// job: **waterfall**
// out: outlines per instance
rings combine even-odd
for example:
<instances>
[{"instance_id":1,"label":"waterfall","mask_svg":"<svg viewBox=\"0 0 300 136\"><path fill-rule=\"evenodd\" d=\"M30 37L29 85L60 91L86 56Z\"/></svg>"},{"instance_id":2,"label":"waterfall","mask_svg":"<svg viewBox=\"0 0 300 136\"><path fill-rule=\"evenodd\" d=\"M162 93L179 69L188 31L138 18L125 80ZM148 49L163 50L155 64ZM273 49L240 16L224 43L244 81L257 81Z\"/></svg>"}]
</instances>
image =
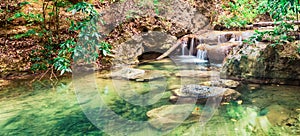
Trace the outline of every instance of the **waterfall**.
<instances>
[{"instance_id":1,"label":"waterfall","mask_svg":"<svg viewBox=\"0 0 300 136\"><path fill-rule=\"evenodd\" d=\"M185 41L184 40L181 46L182 48L182 56L186 55L185 54L185 49L187 45Z\"/></svg>"},{"instance_id":2,"label":"waterfall","mask_svg":"<svg viewBox=\"0 0 300 136\"><path fill-rule=\"evenodd\" d=\"M197 54L197 58L202 59L200 60L205 60L207 57L207 51L206 50L202 50L198 49Z\"/></svg>"},{"instance_id":3,"label":"waterfall","mask_svg":"<svg viewBox=\"0 0 300 136\"><path fill-rule=\"evenodd\" d=\"M193 50L194 46L194 38L192 38L191 41L190 45L189 56L192 56L193 54L193 52L194 48Z\"/></svg>"}]
</instances>

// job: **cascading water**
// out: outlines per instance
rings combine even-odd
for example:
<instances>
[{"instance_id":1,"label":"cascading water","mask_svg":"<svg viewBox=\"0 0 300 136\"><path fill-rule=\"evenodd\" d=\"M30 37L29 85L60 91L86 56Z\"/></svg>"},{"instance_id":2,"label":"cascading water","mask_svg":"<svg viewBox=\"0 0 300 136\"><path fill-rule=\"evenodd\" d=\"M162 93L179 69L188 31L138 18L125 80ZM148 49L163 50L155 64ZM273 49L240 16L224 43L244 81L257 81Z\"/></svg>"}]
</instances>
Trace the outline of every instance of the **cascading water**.
<instances>
[{"instance_id":1,"label":"cascading water","mask_svg":"<svg viewBox=\"0 0 300 136\"><path fill-rule=\"evenodd\" d=\"M198 49L197 52L197 56L196 57L201 60L205 60L207 57L207 50L206 52L205 48L201 49ZM202 40L203 39L199 38L199 42L200 44L198 45L202 45Z\"/></svg>"},{"instance_id":2,"label":"cascading water","mask_svg":"<svg viewBox=\"0 0 300 136\"><path fill-rule=\"evenodd\" d=\"M218 44L221 44L221 36L219 34L218 39Z\"/></svg>"},{"instance_id":3,"label":"cascading water","mask_svg":"<svg viewBox=\"0 0 300 136\"><path fill-rule=\"evenodd\" d=\"M198 59L205 60L207 55L207 51L206 50L202 50L198 49L197 53L197 57Z\"/></svg>"},{"instance_id":4,"label":"cascading water","mask_svg":"<svg viewBox=\"0 0 300 136\"><path fill-rule=\"evenodd\" d=\"M194 42L194 38L192 38L191 41L190 45L189 56L192 56L193 54Z\"/></svg>"},{"instance_id":5,"label":"cascading water","mask_svg":"<svg viewBox=\"0 0 300 136\"><path fill-rule=\"evenodd\" d=\"M242 45L243 44L242 37L243 36L239 36L238 43L239 41L239 45Z\"/></svg>"},{"instance_id":6,"label":"cascading water","mask_svg":"<svg viewBox=\"0 0 300 136\"><path fill-rule=\"evenodd\" d=\"M181 46L182 48L182 56L186 55L185 54L185 49L187 46L186 42L184 40Z\"/></svg>"}]
</instances>

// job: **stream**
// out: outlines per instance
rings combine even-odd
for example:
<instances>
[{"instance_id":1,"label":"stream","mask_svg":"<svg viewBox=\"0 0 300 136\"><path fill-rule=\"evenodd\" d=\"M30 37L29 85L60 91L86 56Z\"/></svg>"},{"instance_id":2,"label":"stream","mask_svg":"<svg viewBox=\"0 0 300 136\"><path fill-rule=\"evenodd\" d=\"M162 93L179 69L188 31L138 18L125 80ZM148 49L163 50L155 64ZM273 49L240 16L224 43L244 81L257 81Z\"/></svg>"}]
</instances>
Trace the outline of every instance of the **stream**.
<instances>
[{"instance_id":1,"label":"stream","mask_svg":"<svg viewBox=\"0 0 300 136\"><path fill-rule=\"evenodd\" d=\"M30 80L22 80L16 81L0 90L0 136L13 135L123 135L168 135L172 136L177 135L230 135L300 135L300 86L270 85L251 84L241 83L235 90L241 93L241 97L235 101L220 104L203 127L196 122L188 122L192 117L187 117L186 121L179 123L177 127L166 131L157 129L147 122L149 118L147 117L146 113L151 110L166 105L173 105L169 100L171 94L170 90L180 87L185 84L198 84L205 81L218 80L218 77L192 77L176 76L181 70L200 71L206 70L217 71L220 69L220 65L208 65L202 62L196 65L187 65L175 64L171 59L167 58L162 60L143 63L136 67L138 69L154 71L164 76L158 79L147 82L138 82L134 81L105 78L100 77L109 71L98 72L81 79L79 82L71 78L63 78L59 80L57 84L53 86L49 80L37 81L29 85ZM195 104L196 109L199 115L206 106L202 104ZM130 126L122 121L118 123L110 121L118 120L119 117L129 121ZM107 110L113 111L118 117L114 117ZM94 92L89 90L94 84L96 87ZM87 96L81 95L83 91ZM139 98L142 94L143 98ZM102 108L104 104L106 108Z\"/></svg>"}]
</instances>

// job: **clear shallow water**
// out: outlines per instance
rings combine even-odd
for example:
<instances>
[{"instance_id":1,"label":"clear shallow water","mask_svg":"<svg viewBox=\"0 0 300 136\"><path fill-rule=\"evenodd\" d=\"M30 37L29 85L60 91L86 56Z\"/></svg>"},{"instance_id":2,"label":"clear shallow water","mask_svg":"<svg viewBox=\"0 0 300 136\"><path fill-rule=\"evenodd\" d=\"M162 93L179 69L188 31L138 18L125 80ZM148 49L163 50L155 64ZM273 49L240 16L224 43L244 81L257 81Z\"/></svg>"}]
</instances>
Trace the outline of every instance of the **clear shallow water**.
<instances>
[{"instance_id":1,"label":"clear shallow water","mask_svg":"<svg viewBox=\"0 0 300 136\"><path fill-rule=\"evenodd\" d=\"M0 91L0 135L106 135L88 120L79 104L92 103L94 101L78 102L78 97L73 88L75 82L70 79L62 79L58 84L53 87L49 81L35 82L30 87L28 81L16 81L11 85L4 88ZM167 134L171 136L176 135L300 135L300 92L300 87L296 86L256 85L241 85L237 90L242 94L242 104L232 103L221 105L213 116L204 126L200 127L198 123L183 123L179 126ZM132 100L130 96L137 94L145 94L151 91L151 85L160 83L153 81L152 84L144 83L139 83L132 81L123 81L98 78L101 73L97 73L93 78L97 86L97 90L105 103L112 110L118 115L125 119L136 121L147 121L146 112L154 108L171 104L168 100L171 94L169 90L180 87L181 84L199 83L201 81L212 80L209 78L179 78L174 75L181 69L195 69L196 65L192 67L180 65L175 65L170 60L166 59L159 62L146 63L137 67L140 69L160 71L166 77L159 82L166 84L166 89L159 93L159 101L148 101L152 104L145 106L140 106L133 103L125 102L126 98ZM132 125L131 127L119 125L121 126L113 126L116 131L116 135L123 135L117 131L134 135L161 135L163 133L150 126L140 126ZM110 115L101 114L100 120L104 118L115 120ZM96 102L90 110L99 110ZM92 81L87 79L86 82L82 82L83 87L88 85L87 83ZM198 105L200 114L204 105ZM105 122L100 122L97 126L101 128L101 123L105 124ZM135 102L142 102L137 97ZM119 95L120 89L124 94ZM265 125L269 122L272 125ZM129 90L123 88L129 87Z\"/></svg>"}]
</instances>

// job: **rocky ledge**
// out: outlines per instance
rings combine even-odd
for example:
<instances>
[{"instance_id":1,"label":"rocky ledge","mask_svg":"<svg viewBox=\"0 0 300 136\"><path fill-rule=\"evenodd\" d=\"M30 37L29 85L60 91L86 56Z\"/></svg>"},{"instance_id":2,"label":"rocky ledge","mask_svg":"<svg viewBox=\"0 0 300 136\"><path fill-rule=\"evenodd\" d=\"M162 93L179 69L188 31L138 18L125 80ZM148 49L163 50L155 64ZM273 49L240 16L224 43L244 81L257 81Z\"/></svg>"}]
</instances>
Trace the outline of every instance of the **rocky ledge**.
<instances>
[{"instance_id":1,"label":"rocky ledge","mask_svg":"<svg viewBox=\"0 0 300 136\"><path fill-rule=\"evenodd\" d=\"M221 71L221 77L230 79L247 81L255 83L270 83L281 84L300 85L300 53L297 51L299 47L299 41L295 41L297 42L287 44L283 46L279 46L273 47L265 43L256 43L256 45L244 45L234 48L230 55L228 55L226 61L225 61Z\"/></svg>"}]
</instances>

